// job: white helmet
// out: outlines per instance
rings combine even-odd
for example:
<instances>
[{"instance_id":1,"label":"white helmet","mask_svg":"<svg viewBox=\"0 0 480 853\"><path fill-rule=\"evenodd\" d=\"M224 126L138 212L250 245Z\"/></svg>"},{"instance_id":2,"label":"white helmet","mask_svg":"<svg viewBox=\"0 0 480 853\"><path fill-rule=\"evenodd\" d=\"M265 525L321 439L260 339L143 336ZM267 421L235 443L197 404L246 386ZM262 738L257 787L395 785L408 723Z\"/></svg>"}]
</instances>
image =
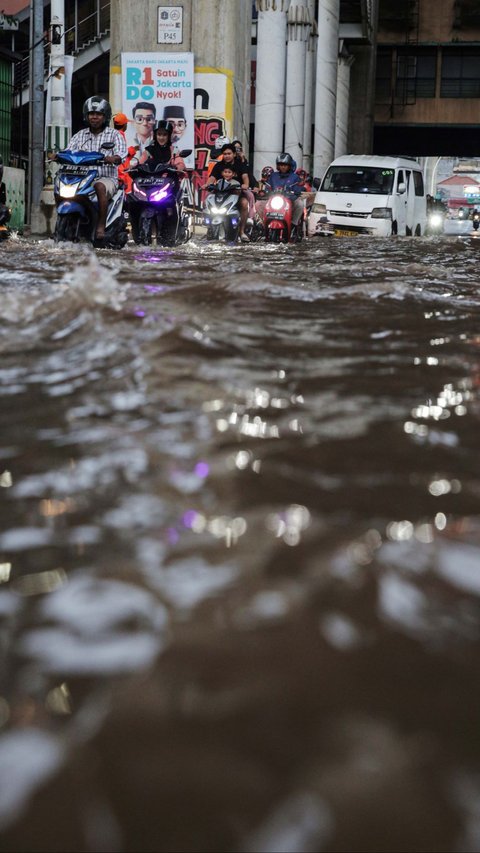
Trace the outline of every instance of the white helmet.
<instances>
[{"instance_id":1,"label":"white helmet","mask_svg":"<svg viewBox=\"0 0 480 853\"><path fill-rule=\"evenodd\" d=\"M221 136L216 139L214 147L216 151L220 151L223 147L225 145L230 144L231 140L226 136Z\"/></svg>"}]
</instances>

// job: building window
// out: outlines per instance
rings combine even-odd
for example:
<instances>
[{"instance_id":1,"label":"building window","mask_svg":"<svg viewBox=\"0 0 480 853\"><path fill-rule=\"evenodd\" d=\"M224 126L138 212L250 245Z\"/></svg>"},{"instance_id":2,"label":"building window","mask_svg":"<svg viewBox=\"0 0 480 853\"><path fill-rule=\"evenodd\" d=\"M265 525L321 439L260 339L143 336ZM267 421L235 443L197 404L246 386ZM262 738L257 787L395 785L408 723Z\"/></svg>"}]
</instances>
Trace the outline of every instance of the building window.
<instances>
[{"instance_id":1,"label":"building window","mask_svg":"<svg viewBox=\"0 0 480 853\"><path fill-rule=\"evenodd\" d=\"M442 59L441 86L440 94L442 98L480 98L480 49L458 49L444 48Z\"/></svg>"},{"instance_id":2,"label":"building window","mask_svg":"<svg viewBox=\"0 0 480 853\"><path fill-rule=\"evenodd\" d=\"M397 56L396 100L405 103L414 103L417 98L434 98L436 86L436 49L430 49L410 51L399 49Z\"/></svg>"},{"instance_id":3,"label":"building window","mask_svg":"<svg viewBox=\"0 0 480 853\"><path fill-rule=\"evenodd\" d=\"M376 65L376 78L375 101L378 104L390 104L391 100L392 78L392 49L379 48L377 52Z\"/></svg>"}]
</instances>

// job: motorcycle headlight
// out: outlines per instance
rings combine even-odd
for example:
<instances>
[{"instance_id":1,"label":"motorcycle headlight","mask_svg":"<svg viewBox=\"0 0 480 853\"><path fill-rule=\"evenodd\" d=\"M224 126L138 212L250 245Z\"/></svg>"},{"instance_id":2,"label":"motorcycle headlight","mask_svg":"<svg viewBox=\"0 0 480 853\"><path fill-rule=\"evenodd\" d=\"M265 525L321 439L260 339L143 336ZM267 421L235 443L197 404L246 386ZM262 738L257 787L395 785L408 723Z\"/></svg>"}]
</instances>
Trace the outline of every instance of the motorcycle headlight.
<instances>
[{"instance_id":1,"label":"motorcycle headlight","mask_svg":"<svg viewBox=\"0 0 480 853\"><path fill-rule=\"evenodd\" d=\"M225 206L219 207L212 206L211 210L213 214L224 214L227 212L227 208Z\"/></svg>"},{"instance_id":2,"label":"motorcycle headlight","mask_svg":"<svg viewBox=\"0 0 480 853\"><path fill-rule=\"evenodd\" d=\"M81 182L67 185L61 183L59 193L60 197L65 198L73 198L77 193Z\"/></svg>"},{"instance_id":3,"label":"motorcycle headlight","mask_svg":"<svg viewBox=\"0 0 480 853\"><path fill-rule=\"evenodd\" d=\"M147 198L147 193L140 189L136 183L134 181L133 185L133 189L134 193L144 198Z\"/></svg>"},{"instance_id":4,"label":"motorcycle headlight","mask_svg":"<svg viewBox=\"0 0 480 853\"><path fill-rule=\"evenodd\" d=\"M274 196L271 201L271 208L274 210L278 211L282 209L285 205L285 200L280 196Z\"/></svg>"},{"instance_id":5,"label":"motorcycle headlight","mask_svg":"<svg viewBox=\"0 0 480 853\"><path fill-rule=\"evenodd\" d=\"M438 226L442 224L443 218L440 213L435 213L430 216L429 222L430 221L431 226Z\"/></svg>"},{"instance_id":6,"label":"motorcycle headlight","mask_svg":"<svg viewBox=\"0 0 480 853\"><path fill-rule=\"evenodd\" d=\"M392 212L391 208L385 207L377 207L372 210L371 216L372 218L387 219L392 219Z\"/></svg>"}]
</instances>

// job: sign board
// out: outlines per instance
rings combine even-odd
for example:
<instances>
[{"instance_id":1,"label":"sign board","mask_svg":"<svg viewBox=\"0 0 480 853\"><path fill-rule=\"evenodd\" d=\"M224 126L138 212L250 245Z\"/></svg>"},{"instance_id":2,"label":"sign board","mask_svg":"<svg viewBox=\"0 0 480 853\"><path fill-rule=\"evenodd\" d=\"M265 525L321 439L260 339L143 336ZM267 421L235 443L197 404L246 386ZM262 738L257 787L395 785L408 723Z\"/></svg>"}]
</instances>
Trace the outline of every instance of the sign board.
<instances>
[{"instance_id":1,"label":"sign board","mask_svg":"<svg viewBox=\"0 0 480 853\"><path fill-rule=\"evenodd\" d=\"M13 16L0 12L0 30L4 30L17 31L19 28L19 21Z\"/></svg>"},{"instance_id":2,"label":"sign board","mask_svg":"<svg viewBox=\"0 0 480 853\"><path fill-rule=\"evenodd\" d=\"M183 6L162 6L158 8L158 31L157 40L158 44L183 44Z\"/></svg>"},{"instance_id":3,"label":"sign board","mask_svg":"<svg viewBox=\"0 0 480 853\"><path fill-rule=\"evenodd\" d=\"M122 53L122 109L128 119L126 134L128 146L137 146L142 155L147 146L154 142L153 131L155 123L159 120L169 121L173 127L172 144L177 151L189 149L191 154L184 157L187 168L194 168L195 129L194 124L194 76L193 53L148 52L146 53Z\"/></svg>"}]
</instances>

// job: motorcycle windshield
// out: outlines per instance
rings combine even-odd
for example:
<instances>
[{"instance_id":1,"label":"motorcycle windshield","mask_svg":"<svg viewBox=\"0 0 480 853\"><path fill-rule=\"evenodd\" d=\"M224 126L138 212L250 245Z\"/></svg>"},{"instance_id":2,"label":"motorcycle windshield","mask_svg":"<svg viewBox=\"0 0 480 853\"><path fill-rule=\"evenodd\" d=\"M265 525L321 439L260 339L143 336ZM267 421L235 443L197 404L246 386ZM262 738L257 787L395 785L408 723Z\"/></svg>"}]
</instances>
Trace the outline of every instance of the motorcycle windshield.
<instances>
[{"instance_id":1,"label":"motorcycle windshield","mask_svg":"<svg viewBox=\"0 0 480 853\"><path fill-rule=\"evenodd\" d=\"M104 160L104 155L99 152L76 151L65 150L57 154L57 162L65 164L72 164L76 165L81 164L93 164Z\"/></svg>"}]
</instances>

